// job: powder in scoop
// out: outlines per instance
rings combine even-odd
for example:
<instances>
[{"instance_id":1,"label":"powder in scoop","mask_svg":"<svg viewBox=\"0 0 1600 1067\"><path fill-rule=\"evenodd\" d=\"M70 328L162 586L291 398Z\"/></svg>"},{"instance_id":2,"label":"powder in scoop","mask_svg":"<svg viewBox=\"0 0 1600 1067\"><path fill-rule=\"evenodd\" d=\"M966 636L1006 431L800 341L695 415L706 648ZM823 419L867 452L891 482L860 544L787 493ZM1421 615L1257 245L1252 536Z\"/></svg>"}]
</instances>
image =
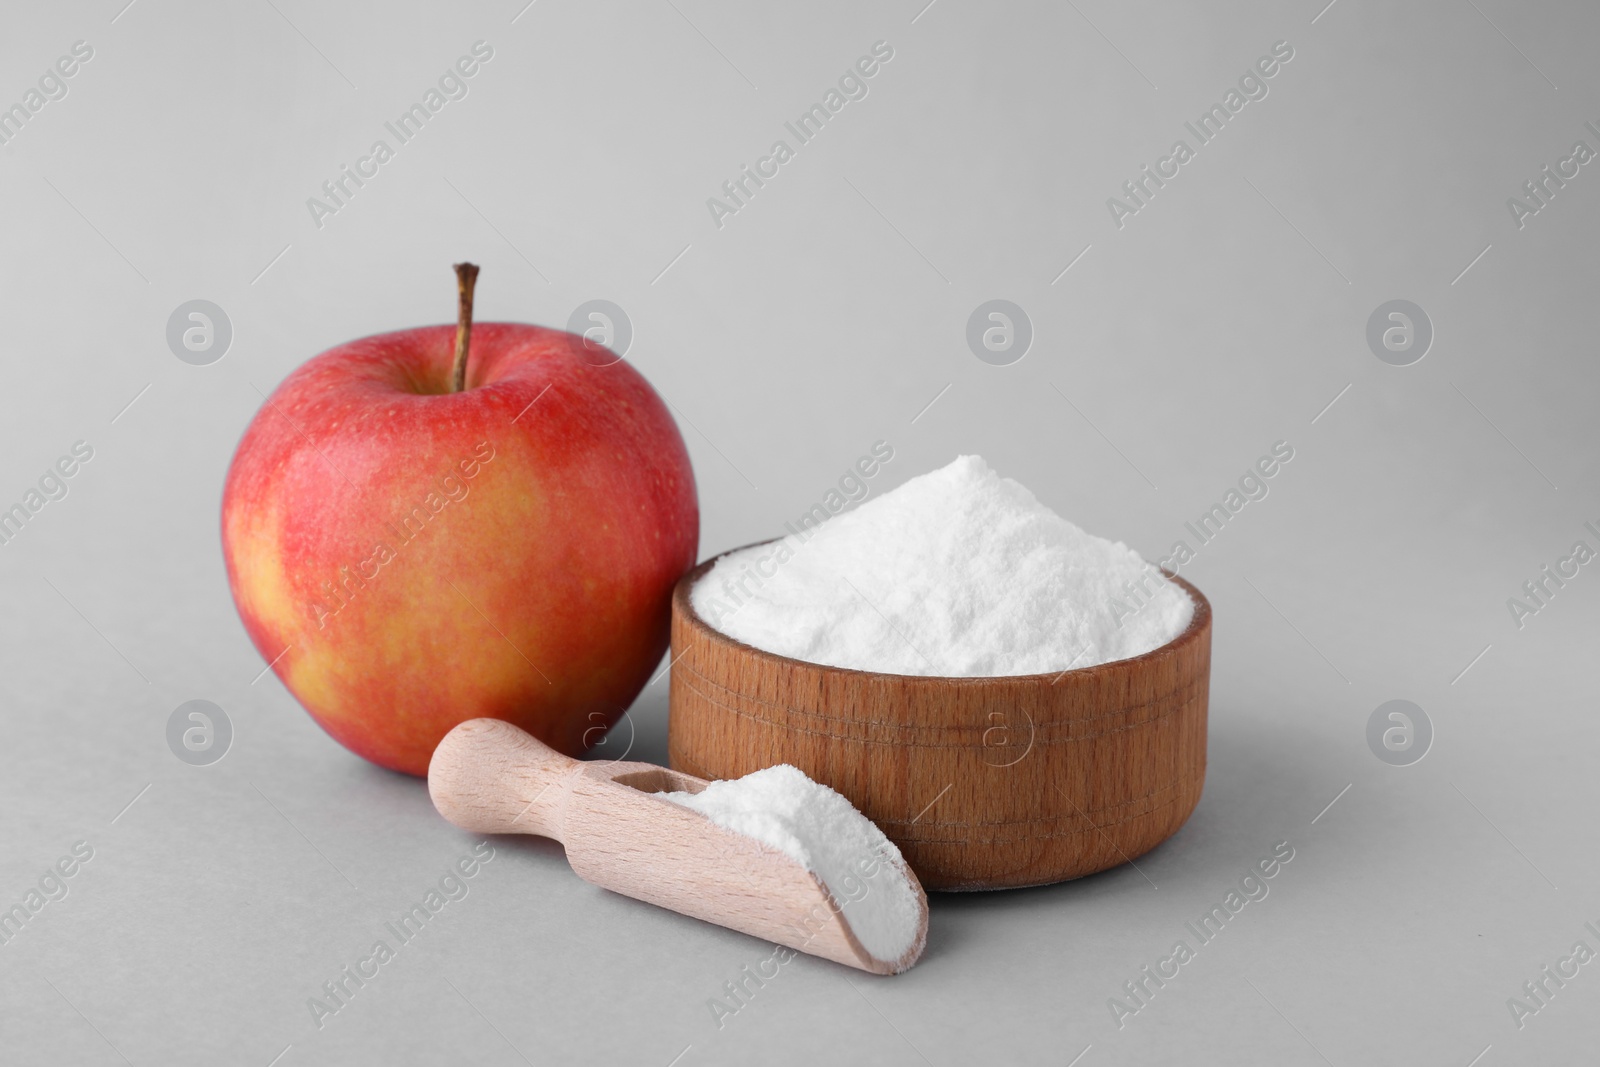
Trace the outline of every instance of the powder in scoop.
<instances>
[{"instance_id":1,"label":"powder in scoop","mask_svg":"<svg viewBox=\"0 0 1600 1067\"><path fill-rule=\"evenodd\" d=\"M861 946L878 959L892 963L900 960L913 948L921 929L921 908L916 889L906 875L904 861L897 847L841 794L813 780L794 767L783 763L734 780L710 782L700 793L672 792L657 795L708 816L717 825L755 839L785 854L819 877L841 909L844 917Z\"/></svg>"},{"instance_id":2,"label":"powder in scoop","mask_svg":"<svg viewBox=\"0 0 1600 1067\"><path fill-rule=\"evenodd\" d=\"M943 468L917 477L848 513L775 542L734 552L720 559L691 592L693 608L712 626L746 644L796 659L840 667L899 674L970 677L1058 672L1141 655L1169 642L1187 627L1195 610L1192 598L1124 544L1093 536L1053 512L1017 481L996 475L979 456L962 456Z\"/></svg>"}]
</instances>

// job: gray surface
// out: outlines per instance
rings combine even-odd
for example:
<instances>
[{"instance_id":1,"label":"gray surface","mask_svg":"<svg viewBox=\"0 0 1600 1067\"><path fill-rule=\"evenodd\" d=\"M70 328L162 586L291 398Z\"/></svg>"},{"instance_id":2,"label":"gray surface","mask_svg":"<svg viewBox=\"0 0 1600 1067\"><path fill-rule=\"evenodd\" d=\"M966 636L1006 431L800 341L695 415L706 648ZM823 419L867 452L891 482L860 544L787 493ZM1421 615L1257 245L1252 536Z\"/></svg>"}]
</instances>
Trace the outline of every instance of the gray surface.
<instances>
[{"instance_id":1,"label":"gray surface","mask_svg":"<svg viewBox=\"0 0 1600 1067\"><path fill-rule=\"evenodd\" d=\"M11 1062L174 1064L886 1062L1416 1064L1572 1062L1595 1040L1600 964L1590 964L1519 1030L1505 1001L1599 922L1593 662L1600 580L1590 565L1519 631L1505 601L1599 520L1594 402L1595 164L1519 230L1505 201L1600 119L1593 6L1477 2L1173 5L806 4L780 10L683 0L600 10L570 2L359 6L110 2L19 8L0 37L0 95L10 101L78 38L94 57L0 154L7 387L0 408L0 496L9 504L78 438L96 456L0 555L4 753L0 903L10 906L78 839L95 857L0 955L0 1045ZM637 334L629 357L679 410L702 492L702 555L777 533L879 437L897 448L880 487L975 451L1074 520L1157 556L1276 439L1292 441L1297 457L1187 570L1217 609L1209 783L1192 821L1140 864L1051 889L935 899L929 954L911 974L880 981L800 958L719 1031L706 1005L763 944L591 889L543 842L503 842L472 888L319 1031L305 1003L473 843L434 815L420 783L368 767L325 737L263 666L238 623L224 582L216 520L225 463L262 395L305 358L343 339L452 316L450 261L482 262L479 316L559 324L592 297L624 306ZM495 59L344 211L314 228L304 202L478 38L493 43ZM1280 38L1296 55L1222 134L1119 231L1104 202ZM879 38L896 57L745 209L716 229L704 203ZM1297 850L1270 889L1119 1031L1106 1003L1280 839ZM237 733L225 760L199 769L174 759L163 734L172 709L198 697L225 707ZM1427 358L1406 368L1380 363L1364 342L1368 314L1391 298L1419 303L1437 330ZM1024 307L1036 337L1020 363L991 367L966 349L967 315L993 297ZM1437 737L1421 763L1386 766L1365 743L1369 714L1396 697L1425 708ZM235 339L213 366L180 363L163 339L171 310L197 297L225 308ZM634 755L664 755L665 681L633 707Z\"/></svg>"}]
</instances>

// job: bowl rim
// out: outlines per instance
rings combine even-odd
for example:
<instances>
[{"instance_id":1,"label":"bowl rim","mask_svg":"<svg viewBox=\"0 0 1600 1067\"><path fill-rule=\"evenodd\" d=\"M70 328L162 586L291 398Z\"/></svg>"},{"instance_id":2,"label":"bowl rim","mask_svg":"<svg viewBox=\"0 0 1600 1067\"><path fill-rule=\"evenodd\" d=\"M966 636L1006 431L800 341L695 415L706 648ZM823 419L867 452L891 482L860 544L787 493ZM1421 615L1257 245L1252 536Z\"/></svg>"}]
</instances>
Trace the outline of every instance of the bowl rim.
<instances>
[{"instance_id":1,"label":"bowl rim","mask_svg":"<svg viewBox=\"0 0 1600 1067\"><path fill-rule=\"evenodd\" d=\"M1200 640L1210 630L1212 610L1207 598L1195 585L1173 572L1160 568L1162 574L1187 592L1195 606L1189 624L1169 642L1136 656L1065 670L1022 675L954 676L936 675L910 675L843 667L803 660L762 649L739 640L713 626L694 609L689 591L720 560L737 552L784 540L778 537L729 549L707 558L682 576L675 586L671 600L674 611L680 612L689 624L728 645L774 662L814 671L925 683L974 686L1031 683L1047 679L1052 686L1069 676L1075 679L1092 678L1097 672L1126 671L1172 656Z\"/></svg>"}]
</instances>

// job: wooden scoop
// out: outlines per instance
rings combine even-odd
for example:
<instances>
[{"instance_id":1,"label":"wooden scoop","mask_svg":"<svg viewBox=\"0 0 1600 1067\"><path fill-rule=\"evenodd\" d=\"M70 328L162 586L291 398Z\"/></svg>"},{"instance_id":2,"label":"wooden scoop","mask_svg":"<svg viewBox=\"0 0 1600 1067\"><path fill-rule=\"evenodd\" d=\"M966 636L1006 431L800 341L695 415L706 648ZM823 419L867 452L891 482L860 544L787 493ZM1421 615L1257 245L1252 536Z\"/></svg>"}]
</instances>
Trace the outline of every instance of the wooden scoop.
<instances>
[{"instance_id":1,"label":"wooden scoop","mask_svg":"<svg viewBox=\"0 0 1600 1067\"><path fill-rule=\"evenodd\" d=\"M926 897L913 872L897 863L915 890L920 907L918 932L909 951L899 960L877 959L861 946L837 902L820 879L796 861L750 837L722 828L701 813L650 794L677 791L698 793L708 782L651 764L636 762L583 762L560 754L514 725L482 717L458 724L438 745L429 765L429 792L438 811L453 824L473 832L537 834L563 842L570 865L587 882L615 892L869 972L892 975L911 967L924 951L928 914Z\"/></svg>"}]
</instances>

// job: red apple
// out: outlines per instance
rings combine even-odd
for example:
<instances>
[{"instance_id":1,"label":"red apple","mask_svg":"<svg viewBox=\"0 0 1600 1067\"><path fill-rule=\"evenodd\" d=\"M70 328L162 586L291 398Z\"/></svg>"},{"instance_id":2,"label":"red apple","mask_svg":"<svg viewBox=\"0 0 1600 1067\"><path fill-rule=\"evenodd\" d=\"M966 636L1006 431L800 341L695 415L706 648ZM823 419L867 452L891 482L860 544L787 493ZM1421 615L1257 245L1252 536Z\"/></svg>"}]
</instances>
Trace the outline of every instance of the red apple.
<instances>
[{"instance_id":1,"label":"red apple","mask_svg":"<svg viewBox=\"0 0 1600 1067\"><path fill-rule=\"evenodd\" d=\"M345 747L384 767L424 776L435 745L457 723L483 715L512 722L569 755L593 745L637 697L668 645L670 590L697 557L698 511L693 475L683 441L663 401L630 365L598 358L570 333L514 323L470 324L470 282L466 282L463 317L470 327L464 390L452 391L452 346L462 327L422 327L356 340L323 353L292 373L258 412L238 446L226 480L221 529L230 584L241 618L258 651L319 724Z\"/></svg>"}]
</instances>

